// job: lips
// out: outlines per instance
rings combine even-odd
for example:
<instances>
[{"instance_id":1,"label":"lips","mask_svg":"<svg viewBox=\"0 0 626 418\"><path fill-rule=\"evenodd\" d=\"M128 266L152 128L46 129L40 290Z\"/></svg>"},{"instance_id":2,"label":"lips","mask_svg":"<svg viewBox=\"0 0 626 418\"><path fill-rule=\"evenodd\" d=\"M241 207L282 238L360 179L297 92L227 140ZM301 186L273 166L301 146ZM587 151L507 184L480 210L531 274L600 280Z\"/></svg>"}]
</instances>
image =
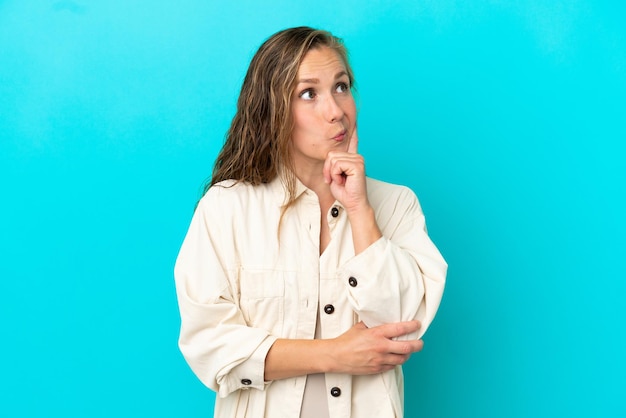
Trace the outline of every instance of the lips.
<instances>
[{"instance_id":1,"label":"lips","mask_svg":"<svg viewBox=\"0 0 626 418\"><path fill-rule=\"evenodd\" d=\"M340 131L340 132L331 138L336 141L341 141L345 139L347 132L347 130L343 129L345 130Z\"/></svg>"}]
</instances>

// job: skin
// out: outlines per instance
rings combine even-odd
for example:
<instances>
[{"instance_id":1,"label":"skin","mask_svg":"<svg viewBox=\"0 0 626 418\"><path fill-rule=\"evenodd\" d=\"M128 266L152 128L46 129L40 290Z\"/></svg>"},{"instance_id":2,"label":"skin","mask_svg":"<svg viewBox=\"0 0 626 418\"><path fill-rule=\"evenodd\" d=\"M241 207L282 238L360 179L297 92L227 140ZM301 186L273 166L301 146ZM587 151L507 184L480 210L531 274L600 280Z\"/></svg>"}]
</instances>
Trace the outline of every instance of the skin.
<instances>
[{"instance_id":1,"label":"skin","mask_svg":"<svg viewBox=\"0 0 626 418\"><path fill-rule=\"evenodd\" d=\"M291 145L296 175L301 182L318 196L321 211L320 254L324 251L330 241L330 235L326 215L336 200L345 208L352 230L355 254L359 254L382 236L367 196L364 158L358 154L358 139L356 127L356 106L351 91L345 66L339 56L331 49L323 47L310 50L305 56L299 68L292 109L294 120ZM301 340L278 339L269 350L265 362L265 380L273 380L315 373L342 373L356 375L380 373L405 363L413 353L423 349L423 340L396 341L392 339L419 330L420 321L396 322L368 329L361 321L335 339Z\"/></svg>"}]
</instances>

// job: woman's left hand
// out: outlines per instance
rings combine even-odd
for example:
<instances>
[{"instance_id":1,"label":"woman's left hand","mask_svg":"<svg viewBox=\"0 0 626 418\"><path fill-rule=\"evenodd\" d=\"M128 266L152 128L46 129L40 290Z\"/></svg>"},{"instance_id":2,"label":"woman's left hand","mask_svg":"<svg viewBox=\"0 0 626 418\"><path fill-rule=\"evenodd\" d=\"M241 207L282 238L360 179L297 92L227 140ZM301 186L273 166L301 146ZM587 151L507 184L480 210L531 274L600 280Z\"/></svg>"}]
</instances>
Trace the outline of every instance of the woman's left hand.
<instances>
[{"instance_id":1,"label":"woman's left hand","mask_svg":"<svg viewBox=\"0 0 626 418\"><path fill-rule=\"evenodd\" d=\"M348 148L346 152L340 151L332 151L328 153L325 163L323 171L325 182L330 185L330 190L334 198L341 203L348 213L357 213L369 208L369 204L367 195L364 158L357 153L358 145L358 139L357 132L355 127L348 144Z\"/></svg>"},{"instance_id":2,"label":"woman's left hand","mask_svg":"<svg viewBox=\"0 0 626 418\"><path fill-rule=\"evenodd\" d=\"M358 139L355 127L349 142L347 152L332 151L328 153L323 170L324 180L328 183L333 197L340 202L346 211L352 227L352 233L355 255L360 253L380 238L382 235L376 221L374 211L368 202L365 172L365 166L363 157L357 153Z\"/></svg>"}]
</instances>

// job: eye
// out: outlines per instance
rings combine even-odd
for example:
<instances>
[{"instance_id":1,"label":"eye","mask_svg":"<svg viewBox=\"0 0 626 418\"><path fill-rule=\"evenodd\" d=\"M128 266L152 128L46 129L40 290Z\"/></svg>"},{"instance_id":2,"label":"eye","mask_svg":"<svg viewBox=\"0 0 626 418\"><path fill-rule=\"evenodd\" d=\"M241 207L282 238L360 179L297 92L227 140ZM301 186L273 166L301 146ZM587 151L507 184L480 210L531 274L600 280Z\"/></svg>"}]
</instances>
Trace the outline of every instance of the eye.
<instances>
[{"instance_id":1,"label":"eye","mask_svg":"<svg viewBox=\"0 0 626 418\"><path fill-rule=\"evenodd\" d=\"M299 94L299 97L303 99L304 100L313 100L316 96L316 94L314 90L310 88L308 89L306 89Z\"/></svg>"},{"instance_id":2,"label":"eye","mask_svg":"<svg viewBox=\"0 0 626 418\"><path fill-rule=\"evenodd\" d=\"M344 82L339 82L336 86L336 90L334 90L338 93L344 93L348 91L349 91L349 87L348 83Z\"/></svg>"}]
</instances>

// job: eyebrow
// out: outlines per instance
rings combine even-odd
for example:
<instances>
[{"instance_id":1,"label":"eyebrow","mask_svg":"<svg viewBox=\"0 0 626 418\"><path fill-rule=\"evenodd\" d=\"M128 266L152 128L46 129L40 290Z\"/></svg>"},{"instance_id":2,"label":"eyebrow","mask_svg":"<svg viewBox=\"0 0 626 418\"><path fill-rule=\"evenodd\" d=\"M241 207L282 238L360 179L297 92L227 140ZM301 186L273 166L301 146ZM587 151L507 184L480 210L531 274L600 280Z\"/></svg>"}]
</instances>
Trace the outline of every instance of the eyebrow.
<instances>
[{"instance_id":1,"label":"eyebrow","mask_svg":"<svg viewBox=\"0 0 626 418\"><path fill-rule=\"evenodd\" d=\"M319 84L320 82L321 81L317 78L307 78L305 79L301 79L297 80L297 84L307 83L314 84ZM346 71L341 71L336 74L334 79L336 80L344 76L348 75Z\"/></svg>"}]
</instances>

